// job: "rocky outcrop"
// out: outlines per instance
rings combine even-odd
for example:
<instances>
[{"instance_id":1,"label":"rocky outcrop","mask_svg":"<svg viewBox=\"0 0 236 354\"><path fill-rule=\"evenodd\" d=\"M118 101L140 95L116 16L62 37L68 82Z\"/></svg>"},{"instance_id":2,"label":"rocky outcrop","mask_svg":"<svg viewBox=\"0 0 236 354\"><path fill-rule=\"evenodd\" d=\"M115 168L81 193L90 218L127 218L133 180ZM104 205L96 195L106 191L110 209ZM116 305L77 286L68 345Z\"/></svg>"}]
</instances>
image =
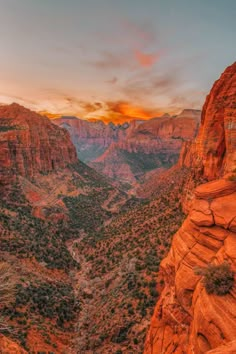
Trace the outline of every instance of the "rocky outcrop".
<instances>
[{"instance_id":1,"label":"rocky outcrop","mask_svg":"<svg viewBox=\"0 0 236 354\"><path fill-rule=\"evenodd\" d=\"M63 117L52 120L53 123L68 130L69 134L70 132L71 139L76 148L78 156L82 161L87 162L93 160L102 154L112 143L123 139L126 137L128 130L133 129L136 123L125 123L121 125L116 125L112 123L106 124L102 121L98 121L92 122L80 119L76 117L70 116L61 116Z\"/></svg>"},{"instance_id":2,"label":"rocky outcrop","mask_svg":"<svg viewBox=\"0 0 236 354\"><path fill-rule=\"evenodd\" d=\"M14 342L8 338L2 335L0 335L0 353L3 354L27 354L27 352L15 342Z\"/></svg>"},{"instance_id":3,"label":"rocky outcrop","mask_svg":"<svg viewBox=\"0 0 236 354\"><path fill-rule=\"evenodd\" d=\"M164 115L163 117L155 118L145 122L138 126L131 136L137 137L141 139L155 138L159 138L165 140L173 139L186 141L187 140L192 140L196 135L200 121L201 114L200 110L185 109L178 115L173 117Z\"/></svg>"},{"instance_id":4,"label":"rocky outcrop","mask_svg":"<svg viewBox=\"0 0 236 354\"><path fill-rule=\"evenodd\" d=\"M9 183L17 174L29 178L31 178L38 173L46 173L57 170L77 161L76 151L71 141L67 131L58 127L51 123L49 119L27 109L17 104L12 104L8 106L0 106L0 182L3 184Z\"/></svg>"},{"instance_id":5,"label":"rocky outcrop","mask_svg":"<svg viewBox=\"0 0 236 354\"><path fill-rule=\"evenodd\" d=\"M236 311L236 286L226 296L219 296L207 293L201 281L200 277L193 272L196 267L206 267L208 263L220 264L225 261L229 263L232 269L236 272L236 230L235 226L236 214L236 182L230 182L231 188L227 189L228 183L222 180L222 187L217 193L214 183L210 182L200 186L196 189L196 197L191 212L181 228L174 237L168 257L161 263L161 275L166 284L155 310L147 340L145 353L190 353L203 354L236 338L236 325L234 315Z\"/></svg>"},{"instance_id":6,"label":"rocky outcrop","mask_svg":"<svg viewBox=\"0 0 236 354\"><path fill-rule=\"evenodd\" d=\"M136 183L140 176L142 170L147 171L162 167L168 167L176 163L183 141L187 141L195 137L200 121L200 111L196 110L186 109L180 115L172 117L167 114L161 117L143 121L136 120L120 125L116 125L112 123L106 124L101 121L88 121L68 116L63 117L53 120L53 123L67 129L76 148L78 156L81 160L89 164L100 172L114 179L130 183ZM144 166L142 162L137 161L136 154L143 155L143 159L151 159L153 163L148 163L148 168Z\"/></svg>"},{"instance_id":7,"label":"rocky outcrop","mask_svg":"<svg viewBox=\"0 0 236 354\"><path fill-rule=\"evenodd\" d=\"M197 132L200 120L200 111L194 110L184 110L180 115L173 117L166 115L146 121L138 125L133 129L128 130L128 134L125 138L113 143L104 153L91 163L91 166L112 178L120 180L124 182L133 183L140 179L140 175L144 175L147 172L159 168L172 166L177 162L183 141L188 141L194 138Z\"/></svg>"},{"instance_id":8,"label":"rocky outcrop","mask_svg":"<svg viewBox=\"0 0 236 354\"><path fill-rule=\"evenodd\" d=\"M223 176L225 173L230 172L235 168L236 154L236 123L235 119L236 115L236 62L233 65L229 66L215 83L206 99L202 112L201 121L201 125L199 133L194 143L192 144L190 150L190 143L186 143L184 144L181 152L179 164L196 168L199 168L204 176L210 180Z\"/></svg>"},{"instance_id":9,"label":"rocky outcrop","mask_svg":"<svg viewBox=\"0 0 236 354\"><path fill-rule=\"evenodd\" d=\"M236 285L224 296L207 293L200 276L195 271L196 267L206 267L210 263L216 264L229 263L232 270L236 272L236 181L229 177L228 172L235 171L236 165L235 155L236 151L236 116L233 110L236 96L236 62L224 72L221 77L214 85L207 99L203 109L201 126L199 134L194 144L188 150L188 142L183 149L179 165L186 165L192 168L194 176L202 176L212 181L201 185L196 188L188 217L174 237L171 249L167 257L162 261L160 275L165 285L155 309L145 347L144 354L173 353L193 353L197 354L212 353L231 353L235 352L236 328L235 318L236 308ZM214 180L217 176L223 176L219 179Z\"/></svg>"}]
</instances>

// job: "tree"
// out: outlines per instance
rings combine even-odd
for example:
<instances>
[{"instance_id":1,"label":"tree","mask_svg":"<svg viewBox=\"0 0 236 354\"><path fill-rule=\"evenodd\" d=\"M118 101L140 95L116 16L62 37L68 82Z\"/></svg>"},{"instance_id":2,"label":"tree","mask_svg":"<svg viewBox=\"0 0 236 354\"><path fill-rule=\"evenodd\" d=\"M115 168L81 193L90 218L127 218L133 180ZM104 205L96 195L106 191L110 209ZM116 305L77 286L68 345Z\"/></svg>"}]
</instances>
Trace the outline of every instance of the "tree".
<instances>
[{"instance_id":1,"label":"tree","mask_svg":"<svg viewBox=\"0 0 236 354\"><path fill-rule=\"evenodd\" d=\"M210 264L205 268L199 268L195 269L195 274L203 276L202 282L208 294L214 294L220 296L222 296L228 294L232 288L234 284L234 273L229 264L225 262L223 263L218 265Z\"/></svg>"}]
</instances>

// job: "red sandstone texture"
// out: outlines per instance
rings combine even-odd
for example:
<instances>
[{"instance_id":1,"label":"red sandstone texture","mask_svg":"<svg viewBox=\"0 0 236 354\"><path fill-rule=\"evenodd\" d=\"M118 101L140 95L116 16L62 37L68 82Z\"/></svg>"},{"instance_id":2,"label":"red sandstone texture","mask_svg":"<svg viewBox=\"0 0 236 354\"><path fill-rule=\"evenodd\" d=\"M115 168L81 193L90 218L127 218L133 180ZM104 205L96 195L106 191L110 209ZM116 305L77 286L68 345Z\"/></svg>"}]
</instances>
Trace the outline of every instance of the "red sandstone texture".
<instances>
[{"instance_id":1,"label":"red sandstone texture","mask_svg":"<svg viewBox=\"0 0 236 354\"><path fill-rule=\"evenodd\" d=\"M133 129L138 123L137 121L121 124L123 125L116 125L112 123L106 124L101 121L90 122L90 121L80 119L76 117L70 116L63 116L60 118L52 120L53 123L68 130L69 134L70 132L71 139L76 148L79 159L87 163L95 159L99 156L114 142L120 141L126 137L129 131Z\"/></svg>"},{"instance_id":2,"label":"red sandstone texture","mask_svg":"<svg viewBox=\"0 0 236 354\"><path fill-rule=\"evenodd\" d=\"M2 335L0 335L0 353L3 354L27 354L27 352L20 346L15 342L12 341L8 338Z\"/></svg>"},{"instance_id":3,"label":"red sandstone texture","mask_svg":"<svg viewBox=\"0 0 236 354\"><path fill-rule=\"evenodd\" d=\"M63 126L69 130L73 139L73 140L77 139L79 144L80 141L88 142L89 140L95 144L99 144L107 148L113 141L120 139L126 135L126 131L130 124L126 123L117 126L112 123L106 124L101 121L92 122L75 117L71 116L63 116L60 118L54 119L52 122L57 125Z\"/></svg>"},{"instance_id":4,"label":"red sandstone texture","mask_svg":"<svg viewBox=\"0 0 236 354\"><path fill-rule=\"evenodd\" d=\"M188 141L193 139L196 135L200 120L200 111L188 109L183 111L180 115L173 117L166 115L143 122L132 128L127 131L127 136L124 138L112 143L108 149L100 156L95 160L90 163L92 167L112 178L120 180L124 182L135 183L141 174L157 168L168 167L176 163L183 141Z\"/></svg>"},{"instance_id":5,"label":"red sandstone texture","mask_svg":"<svg viewBox=\"0 0 236 354\"><path fill-rule=\"evenodd\" d=\"M174 237L171 249L167 257L162 261L160 275L166 284L155 309L145 346L145 354L151 354L193 353L197 354L212 353L235 353L236 327L235 317L236 309L236 289L235 285L227 295L219 296L207 293L201 281L201 277L194 272L195 267L206 267L209 263L220 264L226 261L230 264L232 270L236 271L236 182L229 179L229 172L235 174L236 157L236 62L226 70L214 85L204 104L200 132L189 154L188 150L182 151L180 165L185 164L202 173L204 177L212 180L222 175L222 178L199 186L196 188L188 217Z\"/></svg>"},{"instance_id":6,"label":"red sandstone texture","mask_svg":"<svg viewBox=\"0 0 236 354\"><path fill-rule=\"evenodd\" d=\"M15 175L20 175L31 179L36 173L46 173L57 170L77 161L76 152L67 131L58 127L51 123L49 119L27 109L17 104L12 104L8 106L0 106L0 183L6 184L10 182Z\"/></svg>"},{"instance_id":7,"label":"red sandstone texture","mask_svg":"<svg viewBox=\"0 0 236 354\"><path fill-rule=\"evenodd\" d=\"M228 67L221 76L220 79L215 82L206 100L202 110L201 125L200 131L190 150L190 143L188 142L183 145L179 162L180 165L193 166L202 170L204 176L211 180L230 172L235 168L236 154L236 123L235 119L236 115L236 62L234 64Z\"/></svg>"}]
</instances>

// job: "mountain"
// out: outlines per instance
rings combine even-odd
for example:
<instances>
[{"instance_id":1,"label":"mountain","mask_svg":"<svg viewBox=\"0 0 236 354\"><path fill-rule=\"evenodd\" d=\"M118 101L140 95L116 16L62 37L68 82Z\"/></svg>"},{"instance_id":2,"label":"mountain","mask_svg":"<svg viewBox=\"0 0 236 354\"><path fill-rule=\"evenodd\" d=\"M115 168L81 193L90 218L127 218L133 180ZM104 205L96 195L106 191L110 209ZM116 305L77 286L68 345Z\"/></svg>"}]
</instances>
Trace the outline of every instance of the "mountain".
<instances>
[{"instance_id":1,"label":"mountain","mask_svg":"<svg viewBox=\"0 0 236 354\"><path fill-rule=\"evenodd\" d=\"M233 276L235 269L235 219L236 174L235 163L235 126L236 64L229 67L213 87L203 108L200 130L195 140L191 141L198 131L199 111L185 110L180 116L155 118L146 122L134 122L125 128L115 128L115 141L110 138L110 128L98 122L97 144L104 147L107 139L106 151L96 161L111 150L117 160L108 162L120 166L120 176L128 166L132 166L129 182L144 181L138 190L141 199L129 196L116 187L112 179L100 174L76 158L76 150L71 141L72 133L66 122L77 122L77 118L67 117L57 126L47 119L19 105L0 106L0 165L1 173L0 194L0 281L10 279L14 289L10 302L1 304L1 321L7 328L0 337L0 344L5 351L11 352L96 353L149 353L223 353L235 351L235 285ZM125 163L120 151L133 155ZM100 130L108 129L107 138L99 141L103 134ZM1 271L6 265L11 271L12 276ZM86 124L84 145L89 135ZM167 169L180 155L177 164ZM183 211L189 214L185 221ZM161 164L155 169L158 158ZM144 158L150 155L150 161Z\"/></svg>"},{"instance_id":2,"label":"mountain","mask_svg":"<svg viewBox=\"0 0 236 354\"><path fill-rule=\"evenodd\" d=\"M0 168L1 172L0 195L0 269L6 264L13 274L9 276L2 271L0 275L6 279L12 279L15 287L10 303L1 304L1 312L0 331L4 319L4 335L0 337L1 349L8 353L15 352L23 353L40 352L68 353L75 335L77 323L80 317L80 299L77 294L78 285L77 276L81 270L82 262L74 257L74 252L71 248L71 242L81 236L97 231L116 214L129 197L113 186L108 179L100 175L77 159L75 148L70 140L68 132L64 129L56 126L47 119L19 105L0 106ZM6 293L10 292L10 287L6 287Z\"/></svg>"},{"instance_id":3,"label":"mountain","mask_svg":"<svg viewBox=\"0 0 236 354\"><path fill-rule=\"evenodd\" d=\"M0 106L0 173L0 183L7 184L14 178L19 175L24 177L31 178L38 173L48 173L61 168L65 168L66 165L77 161L76 153L74 148L70 141L69 135L66 131L61 129L50 123L49 119L29 110L17 104L14 103L8 106Z\"/></svg>"},{"instance_id":4,"label":"mountain","mask_svg":"<svg viewBox=\"0 0 236 354\"><path fill-rule=\"evenodd\" d=\"M209 353L234 353L236 349L236 333L235 316L236 306L234 277L236 269L235 239L236 235L236 138L236 63L229 67L225 71L215 83L206 99L203 109L199 134L193 143L184 145L179 163L180 168L184 166L192 171L191 177L187 183L188 188L187 198L183 199L188 215L182 226L174 237L171 248L167 256L162 262L158 278L164 285L155 309L145 346L144 354L157 353L188 353L193 352L197 354ZM199 180L200 176L210 182L199 185L193 190L193 180Z\"/></svg>"},{"instance_id":5,"label":"mountain","mask_svg":"<svg viewBox=\"0 0 236 354\"><path fill-rule=\"evenodd\" d=\"M196 110L186 109L177 116L170 117L167 113L161 117L151 119L147 121L136 120L120 125L116 125L112 123L106 124L101 121L88 121L68 116L63 117L53 120L54 123L67 129L76 148L78 157L100 173L106 175L114 180L128 184L135 185L148 178L150 172L156 169L160 171L173 165L177 162L183 141L190 141L196 134L200 120L200 111Z\"/></svg>"},{"instance_id":6,"label":"mountain","mask_svg":"<svg viewBox=\"0 0 236 354\"><path fill-rule=\"evenodd\" d=\"M101 121L93 121L83 120L76 117L70 116L61 116L63 117L52 120L53 123L68 130L70 134L72 141L76 148L78 156L82 161L86 163L99 157L113 142L124 139L129 129L134 123L125 123L121 125L116 125L112 123L106 124Z\"/></svg>"},{"instance_id":7,"label":"mountain","mask_svg":"<svg viewBox=\"0 0 236 354\"><path fill-rule=\"evenodd\" d=\"M90 166L94 168L98 171L116 180L132 184L142 182L148 172L157 169L166 169L173 165L177 162L183 141L188 141L194 138L197 132L200 120L200 111L187 109L177 116L173 117L166 115L143 122L134 128L129 130L125 138L111 144L105 152L95 160L90 162Z\"/></svg>"}]
</instances>

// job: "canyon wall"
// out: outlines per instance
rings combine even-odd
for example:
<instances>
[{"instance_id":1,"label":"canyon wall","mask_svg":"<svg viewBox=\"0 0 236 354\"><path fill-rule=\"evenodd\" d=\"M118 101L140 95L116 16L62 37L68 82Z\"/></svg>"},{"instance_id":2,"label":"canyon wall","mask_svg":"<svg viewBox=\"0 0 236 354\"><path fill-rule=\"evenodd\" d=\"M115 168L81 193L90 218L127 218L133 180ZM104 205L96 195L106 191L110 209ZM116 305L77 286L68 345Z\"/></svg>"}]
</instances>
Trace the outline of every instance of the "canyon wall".
<instances>
[{"instance_id":1,"label":"canyon wall","mask_svg":"<svg viewBox=\"0 0 236 354\"><path fill-rule=\"evenodd\" d=\"M235 166L236 156L236 124L235 120L236 112L236 78L235 69L236 65L235 63L226 69L219 79L214 84L203 106L200 130L196 139L193 143L187 142L184 143L180 154L179 165L201 170L201 174L209 180L212 180L221 176L228 172L232 171Z\"/></svg>"},{"instance_id":2,"label":"canyon wall","mask_svg":"<svg viewBox=\"0 0 236 354\"><path fill-rule=\"evenodd\" d=\"M180 115L173 117L166 115L143 122L139 124L133 129L129 129L126 137L117 141L112 143L108 149L99 157L90 163L92 167L114 179L120 180L124 182L133 183L137 182L144 176L146 172L159 168L168 168L177 162L181 148L183 142L193 139L196 135L199 125L201 111L188 109L183 111Z\"/></svg>"},{"instance_id":3,"label":"canyon wall","mask_svg":"<svg viewBox=\"0 0 236 354\"><path fill-rule=\"evenodd\" d=\"M63 116L60 118L52 120L53 123L68 130L69 134L70 132L71 139L76 148L78 156L82 161L87 162L91 161L99 156L114 142L125 138L129 130L134 128L135 124L131 123L125 123L121 125L115 125L112 123L106 124L102 121L98 121L92 122L80 119L76 117L70 116Z\"/></svg>"},{"instance_id":4,"label":"canyon wall","mask_svg":"<svg viewBox=\"0 0 236 354\"><path fill-rule=\"evenodd\" d=\"M120 125L116 125L112 123L106 124L101 121L87 121L71 116L66 116L53 120L53 123L68 130L72 141L76 148L78 157L83 161L99 172L119 181L135 184L147 172L157 168L169 167L177 162L183 141L189 141L195 137L199 126L201 112L197 110L186 109L180 114L176 116L170 116L166 114L161 117L151 119L147 121L136 120Z\"/></svg>"},{"instance_id":5,"label":"canyon wall","mask_svg":"<svg viewBox=\"0 0 236 354\"><path fill-rule=\"evenodd\" d=\"M193 144L185 143L179 162L179 167L187 166L192 169L194 178L201 176L209 180L207 183L200 185L195 189L188 217L174 237L169 254L162 262L159 277L165 284L155 309L145 346L144 354L152 354L193 353L197 354L212 353L236 353L236 324L235 320L236 306L236 291L235 282L233 287L226 295L222 296L207 292L201 278L195 270L200 267L206 268L209 263L220 264L227 262L233 271L236 271L236 143L236 62L227 68L220 78L214 85L203 107L200 132Z\"/></svg>"},{"instance_id":6,"label":"canyon wall","mask_svg":"<svg viewBox=\"0 0 236 354\"><path fill-rule=\"evenodd\" d=\"M27 109L17 104L12 104L8 106L0 106L0 183L5 184L9 183L16 175L20 175L24 177L31 178L38 173L46 173L57 170L77 161L76 151L70 140L70 137L67 131L58 127L51 123L49 119Z\"/></svg>"}]
</instances>

